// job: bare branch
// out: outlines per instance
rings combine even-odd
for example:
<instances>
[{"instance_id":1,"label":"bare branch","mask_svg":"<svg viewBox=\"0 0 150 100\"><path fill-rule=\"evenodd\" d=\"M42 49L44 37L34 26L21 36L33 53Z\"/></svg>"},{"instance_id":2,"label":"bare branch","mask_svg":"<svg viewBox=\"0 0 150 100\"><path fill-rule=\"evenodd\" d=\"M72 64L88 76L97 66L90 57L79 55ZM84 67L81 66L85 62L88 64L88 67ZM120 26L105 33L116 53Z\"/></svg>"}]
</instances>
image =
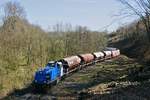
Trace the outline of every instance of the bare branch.
<instances>
[{"instance_id":1,"label":"bare branch","mask_svg":"<svg viewBox=\"0 0 150 100\"><path fill-rule=\"evenodd\" d=\"M150 40L150 0L129 0L131 1L127 0L119 0L126 8L128 10L127 13L128 11L130 15L130 11L131 11L136 15L140 17L144 25L147 32L148 38L149 36L149 42Z\"/></svg>"}]
</instances>

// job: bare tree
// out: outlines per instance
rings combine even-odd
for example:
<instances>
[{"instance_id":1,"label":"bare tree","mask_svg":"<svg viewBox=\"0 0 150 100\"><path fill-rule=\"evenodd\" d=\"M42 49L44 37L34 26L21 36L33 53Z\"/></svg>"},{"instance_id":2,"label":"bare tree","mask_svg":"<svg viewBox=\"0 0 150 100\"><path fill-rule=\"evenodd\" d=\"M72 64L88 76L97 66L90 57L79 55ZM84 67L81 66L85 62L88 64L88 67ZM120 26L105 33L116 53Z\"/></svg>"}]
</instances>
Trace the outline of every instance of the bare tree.
<instances>
[{"instance_id":1,"label":"bare tree","mask_svg":"<svg viewBox=\"0 0 150 100\"><path fill-rule=\"evenodd\" d=\"M21 3L15 2L7 2L5 5L4 10L5 16L4 17L6 18L11 17L14 16L12 17L17 17L24 18L25 17L25 13L24 8L19 4Z\"/></svg>"},{"instance_id":2,"label":"bare tree","mask_svg":"<svg viewBox=\"0 0 150 100\"><path fill-rule=\"evenodd\" d=\"M129 15L135 15L139 17L140 17L140 18L144 25L146 30L149 41L150 43L150 0L117 0L122 3L125 7L124 11L127 11L122 14Z\"/></svg>"}]
</instances>

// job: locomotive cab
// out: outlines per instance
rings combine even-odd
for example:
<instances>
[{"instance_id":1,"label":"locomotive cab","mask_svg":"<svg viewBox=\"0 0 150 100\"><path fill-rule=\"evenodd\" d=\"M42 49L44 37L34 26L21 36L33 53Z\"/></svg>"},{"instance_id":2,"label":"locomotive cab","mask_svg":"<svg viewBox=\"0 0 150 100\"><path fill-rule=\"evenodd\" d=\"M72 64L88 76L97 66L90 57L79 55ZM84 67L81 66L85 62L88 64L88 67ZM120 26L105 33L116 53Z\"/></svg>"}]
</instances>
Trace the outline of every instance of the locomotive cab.
<instances>
[{"instance_id":1,"label":"locomotive cab","mask_svg":"<svg viewBox=\"0 0 150 100\"><path fill-rule=\"evenodd\" d=\"M61 77L62 75L63 77L63 67L61 62L50 61L44 68L39 70L35 73L34 82L38 84L49 84L54 81Z\"/></svg>"}]
</instances>

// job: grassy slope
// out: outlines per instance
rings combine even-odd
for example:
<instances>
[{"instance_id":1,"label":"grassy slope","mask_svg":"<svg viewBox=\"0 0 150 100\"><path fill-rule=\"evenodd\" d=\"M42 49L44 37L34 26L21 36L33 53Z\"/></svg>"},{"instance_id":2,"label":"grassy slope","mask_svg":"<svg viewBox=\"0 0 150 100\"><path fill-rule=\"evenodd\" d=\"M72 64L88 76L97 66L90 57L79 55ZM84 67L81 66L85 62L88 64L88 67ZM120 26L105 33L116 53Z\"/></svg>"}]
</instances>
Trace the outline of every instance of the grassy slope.
<instances>
[{"instance_id":1,"label":"grassy slope","mask_svg":"<svg viewBox=\"0 0 150 100\"><path fill-rule=\"evenodd\" d=\"M10 70L10 72L7 68L7 71L2 71L0 74L0 98L5 95L11 91L15 90L16 89L20 89L24 87L31 82L32 79L33 81L33 76L36 68L32 67L31 66L29 70L29 66L20 66L22 67L18 67L18 69L14 70Z\"/></svg>"},{"instance_id":2,"label":"grassy slope","mask_svg":"<svg viewBox=\"0 0 150 100\"><path fill-rule=\"evenodd\" d=\"M28 90L24 89L18 91L20 92L16 92L3 99L19 99L17 100L24 99L49 99L53 98L64 99L75 99L79 98L84 99L97 99L101 98L103 100L113 100L111 99L118 100L122 100L120 99L129 100L136 100L139 98L147 100L150 98L149 94L150 90L149 87L150 87L148 79L149 79L149 74L147 78L146 75L147 77L147 71L146 69L146 73L143 68L147 66L143 65L142 65L138 63L134 60L122 55L121 56L112 60L104 61L106 62L97 63L96 65L90 66L71 75L57 85L51 88L47 94L33 94L30 87Z\"/></svg>"}]
</instances>

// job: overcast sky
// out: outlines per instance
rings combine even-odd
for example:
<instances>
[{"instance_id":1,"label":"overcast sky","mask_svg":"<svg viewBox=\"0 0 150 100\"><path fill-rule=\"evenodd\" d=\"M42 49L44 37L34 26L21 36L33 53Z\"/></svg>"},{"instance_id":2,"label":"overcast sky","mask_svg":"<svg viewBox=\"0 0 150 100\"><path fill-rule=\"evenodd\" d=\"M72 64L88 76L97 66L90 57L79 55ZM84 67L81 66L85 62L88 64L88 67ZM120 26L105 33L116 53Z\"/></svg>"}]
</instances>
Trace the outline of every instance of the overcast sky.
<instances>
[{"instance_id":1,"label":"overcast sky","mask_svg":"<svg viewBox=\"0 0 150 100\"><path fill-rule=\"evenodd\" d=\"M120 19L119 18L115 16L121 10L122 6L117 0L0 0L0 4L1 8L6 2L11 1L16 1L20 2L21 6L23 6L26 12L26 16L30 23L36 24L40 25L43 29L48 30L49 27L56 24L57 23L69 23L73 25L73 26L78 25L87 26L89 29L94 30L103 31L107 29L108 31L112 31L115 30L121 25L125 23L128 23L134 20L136 18L132 18Z\"/></svg>"}]
</instances>

